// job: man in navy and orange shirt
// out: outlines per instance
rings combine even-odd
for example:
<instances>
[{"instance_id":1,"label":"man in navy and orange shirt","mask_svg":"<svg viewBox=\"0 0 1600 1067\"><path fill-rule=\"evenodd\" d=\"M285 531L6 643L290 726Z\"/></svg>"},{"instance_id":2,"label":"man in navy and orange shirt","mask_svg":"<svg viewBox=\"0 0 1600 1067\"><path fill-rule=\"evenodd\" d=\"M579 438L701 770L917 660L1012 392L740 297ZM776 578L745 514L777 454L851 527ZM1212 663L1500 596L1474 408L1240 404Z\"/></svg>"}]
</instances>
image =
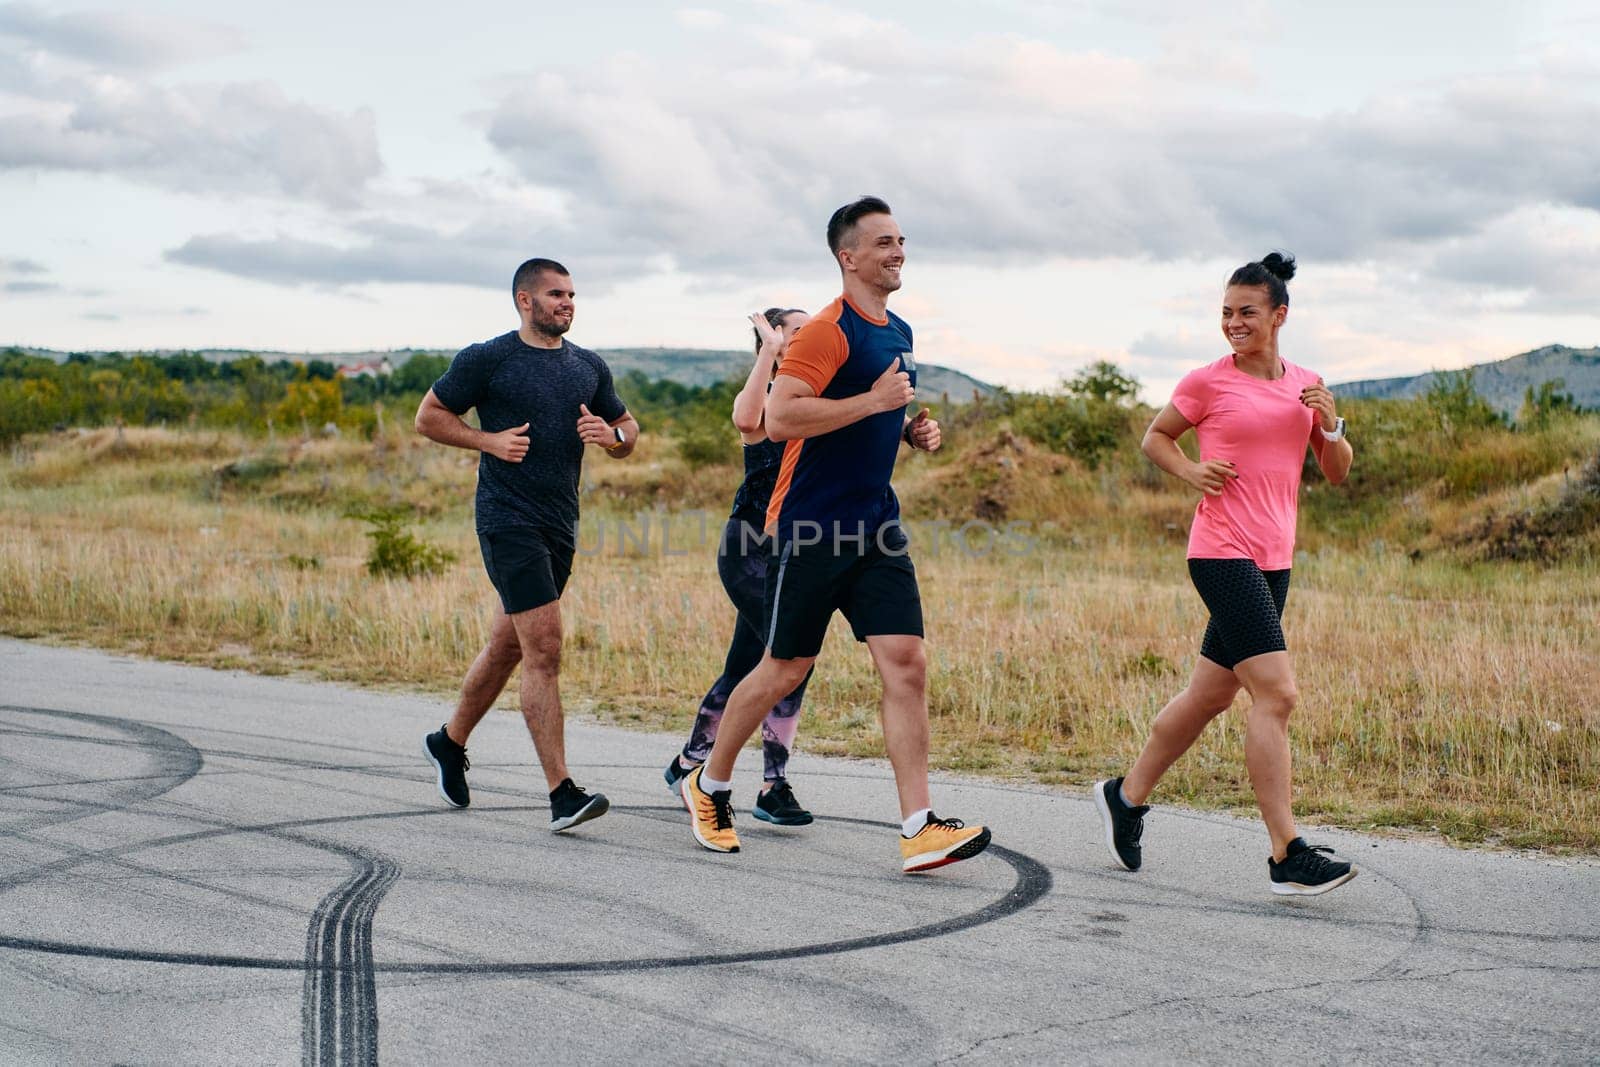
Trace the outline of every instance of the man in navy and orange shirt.
<instances>
[{"instance_id":1,"label":"man in navy and orange shirt","mask_svg":"<svg viewBox=\"0 0 1600 1067\"><path fill-rule=\"evenodd\" d=\"M775 702L791 691L813 666L834 611L843 612L858 640L866 643L884 684L880 716L901 806L903 871L919 872L978 855L990 842L988 829L933 815L927 776L929 732L920 594L890 480L901 443L932 452L940 446L940 429L924 410L910 420L906 410L914 398L915 370L911 328L887 309L887 296L900 288L905 242L886 202L865 196L832 214L827 240L843 276L843 294L795 334L771 388L765 415L768 437L788 443L766 517L780 559L769 575L765 597L767 652L729 697L717 739L707 761L679 783L697 842L715 852L739 851L731 810L731 781L736 755Z\"/></svg>"}]
</instances>

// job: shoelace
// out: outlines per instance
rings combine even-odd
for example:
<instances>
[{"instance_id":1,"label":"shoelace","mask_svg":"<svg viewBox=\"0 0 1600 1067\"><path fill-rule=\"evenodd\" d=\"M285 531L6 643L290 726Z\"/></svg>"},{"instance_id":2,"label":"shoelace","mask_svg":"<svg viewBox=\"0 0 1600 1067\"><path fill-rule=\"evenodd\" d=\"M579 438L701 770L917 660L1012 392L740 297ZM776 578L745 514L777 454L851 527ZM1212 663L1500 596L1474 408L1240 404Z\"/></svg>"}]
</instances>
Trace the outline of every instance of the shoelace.
<instances>
[{"instance_id":1,"label":"shoelace","mask_svg":"<svg viewBox=\"0 0 1600 1067\"><path fill-rule=\"evenodd\" d=\"M782 808L798 807L798 803L790 787L786 781L778 780L768 792L771 802L776 806Z\"/></svg>"},{"instance_id":2,"label":"shoelace","mask_svg":"<svg viewBox=\"0 0 1600 1067\"><path fill-rule=\"evenodd\" d=\"M964 824L963 820L956 818L944 819L930 814L928 825L936 825L944 827L948 829L958 830L964 828Z\"/></svg>"},{"instance_id":3,"label":"shoelace","mask_svg":"<svg viewBox=\"0 0 1600 1067\"><path fill-rule=\"evenodd\" d=\"M1333 855L1335 851L1332 846L1309 846L1297 856L1308 872L1314 875L1319 875L1327 872L1334 862L1323 857Z\"/></svg>"},{"instance_id":4,"label":"shoelace","mask_svg":"<svg viewBox=\"0 0 1600 1067\"><path fill-rule=\"evenodd\" d=\"M465 771L470 770L470 761L467 756L465 749L463 747L461 756L462 762L462 770Z\"/></svg>"},{"instance_id":5,"label":"shoelace","mask_svg":"<svg viewBox=\"0 0 1600 1067\"><path fill-rule=\"evenodd\" d=\"M731 805L731 791L720 791L710 795L714 811L715 828L719 830L731 829L733 820L733 815Z\"/></svg>"}]
</instances>

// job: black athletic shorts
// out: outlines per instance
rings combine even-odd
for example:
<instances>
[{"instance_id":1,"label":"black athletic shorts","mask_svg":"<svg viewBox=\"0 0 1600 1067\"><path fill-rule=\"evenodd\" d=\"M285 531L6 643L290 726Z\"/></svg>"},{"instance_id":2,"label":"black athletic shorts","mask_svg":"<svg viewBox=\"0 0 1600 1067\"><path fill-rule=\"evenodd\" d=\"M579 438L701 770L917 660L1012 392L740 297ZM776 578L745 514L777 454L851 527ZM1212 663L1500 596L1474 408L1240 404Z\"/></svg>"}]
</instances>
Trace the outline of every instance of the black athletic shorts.
<instances>
[{"instance_id":1,"label":"black athletic shorts","mask_svg":"<svg viewBox=\"0 0 1600 1067\"><path fill-rule=\"evenodd\" d=\"M1290 569L1264 571L1251 559L1189 559L1188 565L1192 581L1211 614L1200 650L1202 656L1229 670L1242 661L1261 654L1288 650L1280 623L1290 583Z\"/></svg>"},{"instance_id":2,"label":"black athletic shorts","mask_svg":"<svg viewBox=\"0 0 1600 1067\"><path fill-rule=\"evenodd\" d=\"M514 614L534 609L559 599L570 576L576 543L569 531L548 527L529 526L505 529L479 534L479 541L486 571L500 597L506 614Z\"/></svg>"},{"instance_id":3,"label":"black athletic shorts","mask_svg":"<svg viewBox=\"0 0 1600 1067\"><path fill-rule=\"evenodd\" d=\"M767 648L775 658L788 659L817 656L835 610L844 613L858 642L870 636L924 634L919 590L904 531L894 524L867 538L864 546L857 540L829 541L813 544L786 543L775 566L768 569L764 602Z\"/></svg>"}]
</instances>

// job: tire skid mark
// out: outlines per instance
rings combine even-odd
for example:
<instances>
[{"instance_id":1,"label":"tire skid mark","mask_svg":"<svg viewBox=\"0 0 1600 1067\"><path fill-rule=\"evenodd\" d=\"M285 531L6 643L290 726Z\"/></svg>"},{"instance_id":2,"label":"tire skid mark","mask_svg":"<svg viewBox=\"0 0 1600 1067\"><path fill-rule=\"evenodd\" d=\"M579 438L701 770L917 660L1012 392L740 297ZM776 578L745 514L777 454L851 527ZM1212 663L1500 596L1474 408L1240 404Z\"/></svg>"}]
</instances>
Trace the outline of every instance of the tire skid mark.
<instances>
[{"instance_id":1,"label":"tire skid mark","mask_svg":"<svg viewBox=\"0 0 1600 1067\"><path fill-rule=\"evenodd\" d=\"M149 752L153 773L133 779L131 788L120 790L111 799L82 801L74 805L75 810L25 817L0 827L0 837L13 836L32 830L60 825L95 815L121 811L169 792L198 775L205 764L200 751L181 737L166 730L133 720L53 709L0 704L0 713L17 713L92 724L121 734L121 740L64 735L65 739L143 749ZM51 739L58 736L50 731L26 729L20 733Z\"/></svg>"},{"instance_id":2,"label":"tire skid mark","mask_svg":"<svg viewBox=\"0 0 1600 1067\"><path fill-rule=\"evenodd\" d=\"M400 867L386 857L362 850L345 851L357 870L318 904L308 925L302 1003L302 1062L309 1067L329 1067L333 1065L376 1065L378 1056L378 1017L372 947L372 923L379 903L400 874Z\"/></svg>"}]
</instances>

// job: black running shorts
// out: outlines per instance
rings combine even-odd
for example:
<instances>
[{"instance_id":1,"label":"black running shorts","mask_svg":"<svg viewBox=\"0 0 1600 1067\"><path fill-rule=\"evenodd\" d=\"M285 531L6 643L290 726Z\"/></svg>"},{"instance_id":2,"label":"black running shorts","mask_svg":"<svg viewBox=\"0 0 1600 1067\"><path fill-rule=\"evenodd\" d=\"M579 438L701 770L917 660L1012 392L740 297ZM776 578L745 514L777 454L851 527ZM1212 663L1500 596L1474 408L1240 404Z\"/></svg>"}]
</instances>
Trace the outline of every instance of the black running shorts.
<instances>
[{"instance_id":1,"label":"black running shorts","mask_svg":"<svg viewBox=\"0 0 1600 1067\"><path fill-rule=\"evenodd\" d=\"M1261 654L1288 650L1280 623L1290 583L1290 569L1264 571L1251 559L1189 559L1188 565L1192 581L1211 614L1200 650L1202 656L1229 670L1244 660Z\"/></svg>"},{"instance_id":2,"label":"black running shorts","mask_svg":"<svg viewBox=\"0 0 1600 1067\"><path fill-rule=\"evenodd\" d=\"M514 614L534 609L559 599L570 576L576 544L567 531L546 527L529 526L505 529L479 534L479 541L486 571L500 597L506 614Z\"/></svg>"},{"instance_id":3,"label":"black running shorts","mask_svg":"<svg viewBox=\"0 0 1600 1067\"><path fill-rule=\"evenodd\" d=\"M776 566L768 569L764 602L767 648L776 659L790 659L817 656L834 612L843 612L857 640L886 635L924 635L919 588L903 531L896 526L887 529L863 546L852 540L806 544L789 543L784 546Z\"/></svg>"}]
</instances>

